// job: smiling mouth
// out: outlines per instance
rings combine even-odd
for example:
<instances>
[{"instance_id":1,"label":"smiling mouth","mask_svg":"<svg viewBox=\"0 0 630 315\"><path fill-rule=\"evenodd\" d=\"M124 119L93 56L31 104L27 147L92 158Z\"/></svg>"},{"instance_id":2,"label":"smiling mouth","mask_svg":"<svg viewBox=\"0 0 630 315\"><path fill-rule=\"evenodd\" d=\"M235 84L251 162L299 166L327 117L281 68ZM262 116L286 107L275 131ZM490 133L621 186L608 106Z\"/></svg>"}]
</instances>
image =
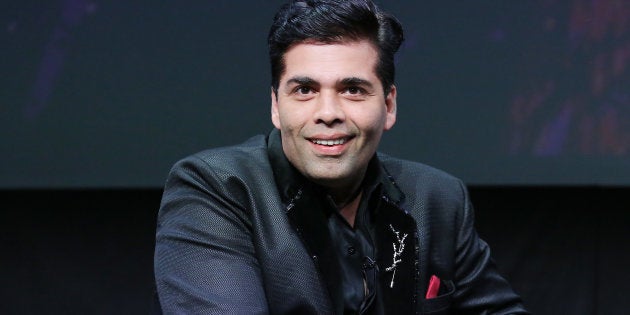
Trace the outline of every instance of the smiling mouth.
<instances>
[{"instance_id":1,"label":"smiling mouth","mask_svg":"<svg viewBox=\"0 0 630 315\"><path fill-rule=\"evenodd\" d=\"M315 144L327 146L341 145L347 142L350 138L340 138L338 139L326 139L328 140L320 139L310 139L311 142Z\"/></svg>"}]
</instances>

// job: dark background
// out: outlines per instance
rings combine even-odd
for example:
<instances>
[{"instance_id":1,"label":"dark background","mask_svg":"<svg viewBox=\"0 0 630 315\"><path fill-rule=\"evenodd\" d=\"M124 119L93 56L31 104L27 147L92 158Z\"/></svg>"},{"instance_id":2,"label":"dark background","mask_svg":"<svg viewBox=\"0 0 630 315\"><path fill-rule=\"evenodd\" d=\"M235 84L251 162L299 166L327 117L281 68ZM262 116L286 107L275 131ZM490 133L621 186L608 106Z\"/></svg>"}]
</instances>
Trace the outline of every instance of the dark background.
<instances>
[{"instance_id":1,"label":"dark background","mask_svg":"<svg viewBox=\"0 0 630 315\"><path fill-rule=\"evenodd\" d=\"M92 0L20 1L0 1L0 70L0 184L0 188L97 188L160 187L173 162L198 150L241 142L255 134L270 132L270 93L266 38L271 19L282 0L253 1ZM630 3L616 0L561 0L513 1L382 1L381 6L397 16L406 30L406 41L397 56L398 122L385 136L380 150L395 156L421 161L447 171L474 185L630 185L630 38Z\"/></svg>"},{"instance_id":2,"label":"dark background","mask_svg":"<svg viewBox=\"0 0 630 315\"><path fill-rule=\"evenodd\" d=\"M0 201L0 272L1 314L144 314L153 310L153 255L155 223L163 183L171 164L184 156L206 148L237 143L253 135L269 132L269 73L265 40L271 17L282 1L148 1L55 0L47 1L0 1ZM612 0L483 1L379 1L382 7L398 16L405 28L407 40L397 57L398 124L385 135L381 150L389 154L430 164L462 178L469 186L477 212L477 230L490 244L499 267L534 314L626 314L628 309L630 218L630 87L630 3Z\"/></svg>"}]
</instances>

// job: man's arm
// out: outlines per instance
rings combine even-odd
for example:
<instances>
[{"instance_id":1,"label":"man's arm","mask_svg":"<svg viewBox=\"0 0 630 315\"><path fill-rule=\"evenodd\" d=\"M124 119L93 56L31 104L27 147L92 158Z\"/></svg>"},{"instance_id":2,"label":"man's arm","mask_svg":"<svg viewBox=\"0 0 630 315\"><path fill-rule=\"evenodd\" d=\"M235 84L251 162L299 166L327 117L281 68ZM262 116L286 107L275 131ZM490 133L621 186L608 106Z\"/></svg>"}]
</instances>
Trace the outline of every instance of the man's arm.
<instances>
[{"instance_id":1,"label":"man's arm","mask_svg":"<svg viewBox=\"0 0 630 315\"><path fill-rule=\"evenodd\" d=\"M458 221L458 227L455 263L455 281L456 291L454 297L458 314L468 313L473 314L529 314L523 307L520 297L514 292L509 284L498 272L490 254L490 248L478 235L474 227L474 211L464 184L460 182L464 197L464 208Z\"/></svg>"},{"instance_id":2,"label":"man's arm","mask_svg":"<svg viewBox=\"0 0 630 315\"><path fill-rule=\"evenodd\" d=\"M251 238L251 225L244 210L238 200L234 200L226 183L221 182L221 177L199 159L192 157L175 164L166 183L158 217L154 263L156 283L161 307L165 314L179 313L200 314L252 314L267 313L267 304L263 288L260 269Z\"/></svg>"}]
</instances>

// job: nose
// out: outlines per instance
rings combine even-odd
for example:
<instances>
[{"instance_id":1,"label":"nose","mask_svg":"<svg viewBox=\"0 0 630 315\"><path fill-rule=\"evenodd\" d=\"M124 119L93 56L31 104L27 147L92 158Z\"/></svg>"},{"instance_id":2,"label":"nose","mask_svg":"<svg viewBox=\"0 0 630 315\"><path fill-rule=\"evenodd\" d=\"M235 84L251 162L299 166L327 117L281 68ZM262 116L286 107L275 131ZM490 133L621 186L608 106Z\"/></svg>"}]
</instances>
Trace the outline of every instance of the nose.
<instances>
[{"instance_id":1,"label":"nose","mask_svg":"<svg viewBox=\"0 0 630 315\"><path fill-rule=\"evenodd\" d=\"M314 117L316 123L321 123L327 125L331 125L345 121L345 114L341 102L338 98L337 92L327 91L321 91L317 103Z\"/></svg>"}]
</instances>

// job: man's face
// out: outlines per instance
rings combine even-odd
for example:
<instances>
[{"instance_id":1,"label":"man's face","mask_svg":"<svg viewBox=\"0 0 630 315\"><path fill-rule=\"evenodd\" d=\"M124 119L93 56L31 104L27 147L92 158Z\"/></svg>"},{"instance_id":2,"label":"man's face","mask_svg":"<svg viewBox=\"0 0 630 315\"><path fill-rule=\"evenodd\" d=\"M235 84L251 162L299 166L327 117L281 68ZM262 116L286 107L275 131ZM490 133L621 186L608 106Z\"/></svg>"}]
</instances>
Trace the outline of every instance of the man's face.
<instances>
[{"instance_id":1,"label":"man's face","mask_svg":"<svg viewBox=\"0 0 630 315\"><path fill-rule=\"evenodd\" d=\"M375 72L378 55L377 51L370 42L364 40L334 44L310 43L300 43L290 48L284 55L285 70L280 79L276 98L272 90L272 123L281 131L283 150L288 159L301 173L314 182L337 191L351 193L356 189L362 180L369 161L378 147L383 131L390 129L394 125L396 117L396 90L393 86L388 95L384 95L383 87Z\"/></svg>"}]
</instances>

